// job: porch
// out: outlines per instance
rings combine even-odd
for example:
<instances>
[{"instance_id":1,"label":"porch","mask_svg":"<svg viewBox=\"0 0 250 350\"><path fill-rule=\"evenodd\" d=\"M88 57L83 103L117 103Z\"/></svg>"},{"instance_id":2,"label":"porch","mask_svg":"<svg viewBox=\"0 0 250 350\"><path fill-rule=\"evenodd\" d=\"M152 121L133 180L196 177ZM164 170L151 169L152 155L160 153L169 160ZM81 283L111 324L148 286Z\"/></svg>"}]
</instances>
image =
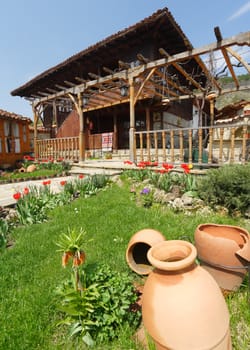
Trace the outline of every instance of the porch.
<instances>
[{"instance_id":1,"label":"porch","mask_svg":"<svg viewBox=\"0 0 250 350\"><path fill-rule=\"evenodd\" d=\"M170 163L174 165L185 163L207 167L213 167L228 164L238 163L243 164L250 160L250 126L246 117L242 122L234 125L216 125L207 127L166 129L162 130L135 131L133 137L133 162L137 164L144 161L149 162ZM53 139L37 140L36 147L37 152L36 156L37 160L43 160L52 159L58 161L64 160L75 163L80 163L80 144L79 137L69 137L65 138L57 138ZM131 154L129 149L114 149L110 140L106 143L103 142L104 138L103 134L92 135L88 143L88 147L84 147L86 160L95 159L110 159L124 161L130 159ZM114 136L113 133L108 133L112 141Z\"/></svg>"}]
</instances>

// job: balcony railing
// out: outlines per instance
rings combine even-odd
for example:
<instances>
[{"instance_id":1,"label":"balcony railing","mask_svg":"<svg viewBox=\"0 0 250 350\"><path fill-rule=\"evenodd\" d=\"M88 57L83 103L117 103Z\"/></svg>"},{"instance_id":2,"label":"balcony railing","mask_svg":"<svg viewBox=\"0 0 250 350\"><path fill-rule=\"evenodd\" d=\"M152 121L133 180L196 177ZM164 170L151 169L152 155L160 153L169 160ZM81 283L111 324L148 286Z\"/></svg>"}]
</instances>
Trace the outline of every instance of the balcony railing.
<instances>
[{"instance_id":1,"label":"balcony railing","mask_svg":"<svg viewBox=\"0 0 250 350\"><path fill-rule=\"evenodd\" d=\"M73 161L75 162L79 161L79 137L69 137L65 138L45 139L37 140L37 154L36 156L38 160L48 159L61 160Z\"/></svg>"},{"instance_id":2,"label":"balcony railing","mask_svg":"<svg viewBox=\"0 0 250 350\"><path fill-rule=\"evenodd\" d=\"M147 131L135 132L135 152L140 161L148 160L176 163L188 162L189 164L195 163L212 166L221 165L227 163L244 163L250 159L249 150L250 145L248 125L243 123L232 126L230 125L208 127L192 128L183 128L163 130Z\"/></svg>"},{"instance_id":3,"label":"balcony railing","mask_svg":"<svg viewBox=\"0 0 250 350\"><path fill-rule=\"evenodd\" d=\"M244 163L250 160L250 128L247 124L241 123L242 124L194 128L183 128L163 130L139 131L134 133L134 153L136 161L150 161L167 162L175 164L184 162L193 163L210 166L218 166L229 163ZM64 138L37 140L37 157L39 160L52 158L56 160L62 159L75 162L79 161L79 137ZM92 151L91 146L91 142L85 151Z\"/></svg>"}]
</instances>

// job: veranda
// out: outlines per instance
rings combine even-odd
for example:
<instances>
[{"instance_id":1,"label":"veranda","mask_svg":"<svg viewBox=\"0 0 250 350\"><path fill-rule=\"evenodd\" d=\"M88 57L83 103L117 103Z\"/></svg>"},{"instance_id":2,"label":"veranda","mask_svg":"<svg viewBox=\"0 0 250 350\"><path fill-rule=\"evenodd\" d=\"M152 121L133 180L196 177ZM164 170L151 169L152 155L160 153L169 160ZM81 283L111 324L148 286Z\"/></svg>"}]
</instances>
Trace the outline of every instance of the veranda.
<instances>
[{"instance_id":1,"label":"veranda","mask_svg":"<svg viewBox=\"0 0 250 350\"><path fill-rule=\"evenodd\" d=\"M147 161L168 162L172 164L176 164L186 162L190 164L196 164L210 166L219 166L225 164L241 163L242 164L249 160L249 129L246 117L241 124L225 126L217 125L209 127L191 128L184 128L165 130L154 130L134 132L134 141L133 158L135 163L142 161ZM36 159L41 160L45 159L64 160L74 162L80 162L79 141L79 137L67 137L41 140L37 140L37 150ZM91 137L96 139L91 143L97 147L86 149L86 158L108 158L107 153L109 158L125 160L129 159L129 150L107 150L102 147L102 134L96 134Z\"/></svg>"}]
</instances>

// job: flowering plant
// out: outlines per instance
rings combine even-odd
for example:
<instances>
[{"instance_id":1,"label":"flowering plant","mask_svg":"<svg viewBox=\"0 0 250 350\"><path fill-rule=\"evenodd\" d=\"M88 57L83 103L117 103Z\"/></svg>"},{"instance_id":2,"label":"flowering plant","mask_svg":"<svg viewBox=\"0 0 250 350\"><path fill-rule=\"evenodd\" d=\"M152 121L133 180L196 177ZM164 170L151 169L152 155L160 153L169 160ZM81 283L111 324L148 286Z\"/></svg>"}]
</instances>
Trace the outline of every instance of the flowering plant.
<instances>
[{"instance_id":1,"label":"flowering plant","mask_svg":"<svg viewBox=\"0 0 250 350\"><path fill-rule=\"evenodd\" d=\"M153 193L151 189L147 187L144 187L141 191L140 193L143 206L147 208L151 207L153 203Z\"/></svg>"}]
</instances>

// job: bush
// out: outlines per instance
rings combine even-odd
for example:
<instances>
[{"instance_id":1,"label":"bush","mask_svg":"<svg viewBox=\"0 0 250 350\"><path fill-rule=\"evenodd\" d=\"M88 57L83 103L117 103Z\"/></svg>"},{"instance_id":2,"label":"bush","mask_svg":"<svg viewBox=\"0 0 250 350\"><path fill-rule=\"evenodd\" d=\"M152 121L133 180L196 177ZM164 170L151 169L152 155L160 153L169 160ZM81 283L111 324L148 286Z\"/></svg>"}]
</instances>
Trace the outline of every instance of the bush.
<instances>
[{"instance_id":1,"label":"bush","mask_svg":"<svg viewBox=\"0 0 250 350\"><path fill-rule=\"evenodd\" d=\"M198 188L198 193L200 197L204 200L206 204L212 206L220 205L226 207L231 215L235 211L239 211L243 213L247 210L250 205L250 164L245 165L227 165L218 169L214 169L208 170L207 175L199 181Z\"/></svg>"},{"instance_id":2,"label":"bush","mask_svg":"<svg viewBox=\"0 0 250 350\"><path fill-rule=\"evenodd\" d=\"M64 318L59 324L64 324L70 327L70 336L80 337L83 343L94 346L95 344L113 340L119 336L122 327L128 326L136 329L140 323L141 317L141 313L139 308L136 303L138 297L132 282L132 278L126 273L120 273L112 270L108 265L85 265L80 276L80 283L82 287L80 290L76 290L72 280L65 283L57 289L58 305L58 309L63 312Z\"/></svg>"}]
</instances>

